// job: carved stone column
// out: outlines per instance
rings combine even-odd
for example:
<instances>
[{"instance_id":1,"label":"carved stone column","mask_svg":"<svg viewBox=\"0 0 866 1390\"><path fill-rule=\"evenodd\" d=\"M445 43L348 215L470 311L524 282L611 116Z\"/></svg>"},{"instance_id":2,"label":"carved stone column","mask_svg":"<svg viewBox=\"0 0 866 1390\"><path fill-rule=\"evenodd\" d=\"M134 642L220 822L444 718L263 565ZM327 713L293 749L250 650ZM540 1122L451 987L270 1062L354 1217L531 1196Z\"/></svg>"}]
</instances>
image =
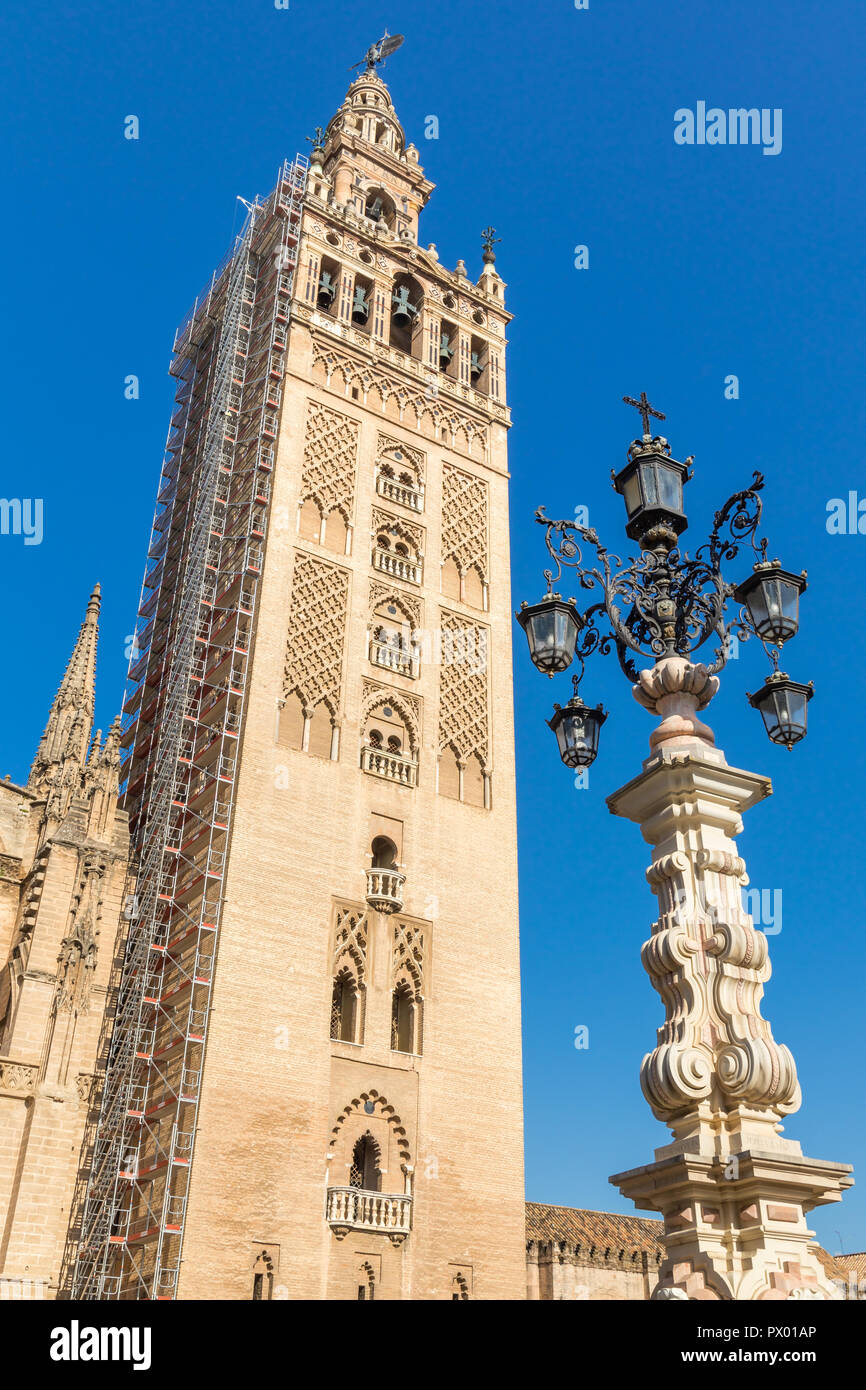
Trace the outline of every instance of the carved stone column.
<instances>
[{"instance_id":1,"label":"carved stone column","mask_svg":"<svg viewBox=\"0 0 866 1390\"><path fill-rule=\"evenodd\" d=\"M741 814L772 792L770 778L729 766L710 729L697 718L719 686L703 666L674 656L641 673L634 698L663 719L650 738L652 752L640 775L607 799L610 811L638 823L653 852L647 878L658 899L659 916L642 951L642 961L667 1010L655 1049L643 1059L640 1084L655 1116L669 1125L674 1141L655 1151L655 1161L609 1179L639 1208L663 1214L666 1252L656 1297L752 1300L812 1296L828 1298L836 1294L814 1252L805 1214L817 1205L838 1200L852 1181L850 1165L805 1158L797 1141L782 1137L782 1118L799 1108L801 1098L794 1060L787 1046L776 1042L759 1006L770 971L767 939L743 909L740 889L749 881L734 838L742 829Z\"/></svg>"}]
</instances>

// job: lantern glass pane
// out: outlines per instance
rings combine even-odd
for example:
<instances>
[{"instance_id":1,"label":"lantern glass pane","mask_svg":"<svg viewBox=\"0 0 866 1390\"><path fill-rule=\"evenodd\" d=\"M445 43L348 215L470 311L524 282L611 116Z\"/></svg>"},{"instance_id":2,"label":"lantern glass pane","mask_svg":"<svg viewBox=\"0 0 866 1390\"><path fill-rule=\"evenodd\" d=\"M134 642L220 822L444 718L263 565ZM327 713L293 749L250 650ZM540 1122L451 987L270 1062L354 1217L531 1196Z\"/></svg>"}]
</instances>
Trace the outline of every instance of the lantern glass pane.
<instances>
[{"instance_id":1,"label":"lantern glass pane","mask_svg":"<svg viewBox=\"0 0 866 1390\"><path fill-rule=\"evenodd\" d=\"M682 511L682 482L678 472L662 464L657 464L656 469L659 505L678 513Z\"/></svg>"},{"instance_id":2,"label":"lantern glass pane","mask_svg":"<svg viewBox=\"0 0 866 1390\"><path fill-rule=\"evenodd\" d=\"M651 462L642 462L639 466L644 507L655 507L658 503L658 491L655 465Z\"/></svg>"},{"instance_id":3,"label":"lantern glass pane","mask_svg":"<svg viewBox=\"0 0 866 1390\"><path fill-rule=\"evenodd\" d=\"M762 580L749 596L748 607L759 635L768 641L783 642L796 634L798 628L799 586L777 575L773 575Z\"/></svg>"},{"instance_id":4,"label":"lantern glass pane","mask_svg":"<svg viewBox=\"0 0 866 1390\"><path fill-rule=\"evenodd\" d=\"M563 668L570 663L573 657L577 634L577 629L572 610L557 610L555 627L558 656L562 663Z\"/></svg>"},{"instance_id":5,"label":"lantern glass pane","mask_svg":"<svg viewBox=\"0 0 866 1390\"><path fill-rule=\"evenodd\" d=\"M634 472L623 484L623 493L628 515L629 517L635 513L641 505L641 494L638 473Z\"/></svg>"},{"instance_id":6,"label":"lantern glass pane","mask_svg":"<svg viewBox=\"0 0 866 1390\"><path fill-rule=\"evenodd\" d=\"M533 660L539 663L546 664L552 658L554 644L556 621L556 613L554 609L548 607L533 615L528 626Z\"/></svg>"},{"instance_id":7,"label":"lantern glass pane","mask_svg":"<svg viewBox=\"0 0 866 1390\"><path fill-rule=\"evenodd\" d=\"M768 735L773 742L787 744L798 742L805 735L807 716L807 697L804 691L777 686L761 704L760 708Z\"/></svg>"}]
</instances>

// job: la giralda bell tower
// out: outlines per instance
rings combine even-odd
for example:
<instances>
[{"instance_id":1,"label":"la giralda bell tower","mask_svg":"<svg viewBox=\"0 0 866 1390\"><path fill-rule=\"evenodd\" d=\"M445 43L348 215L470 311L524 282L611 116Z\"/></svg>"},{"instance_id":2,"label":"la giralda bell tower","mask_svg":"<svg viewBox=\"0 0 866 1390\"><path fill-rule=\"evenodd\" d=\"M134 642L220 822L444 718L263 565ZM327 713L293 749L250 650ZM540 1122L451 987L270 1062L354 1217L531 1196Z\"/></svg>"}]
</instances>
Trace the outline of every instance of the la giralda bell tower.
<instances>
[{"instance_id":1,"label":"la giralda bell tower","mask_svg":"<svg viewBox=\"0 0 866 1390\"><path fill-rule=\"evenodd\" d=\"M285 163L271 195L252 204L244 230L177 333L172 366L178 389L159 490L124 718L125 791L138 874L99 1119L87 1161L87 1189L74 1277L74 1297L214 1299L521 1299L525 1292L518 938L505 375L506 307L488 230L479 280L419 244L419 219L432 191L377 70L377 46L307 159Z\"/></svg>"}]
</instances>

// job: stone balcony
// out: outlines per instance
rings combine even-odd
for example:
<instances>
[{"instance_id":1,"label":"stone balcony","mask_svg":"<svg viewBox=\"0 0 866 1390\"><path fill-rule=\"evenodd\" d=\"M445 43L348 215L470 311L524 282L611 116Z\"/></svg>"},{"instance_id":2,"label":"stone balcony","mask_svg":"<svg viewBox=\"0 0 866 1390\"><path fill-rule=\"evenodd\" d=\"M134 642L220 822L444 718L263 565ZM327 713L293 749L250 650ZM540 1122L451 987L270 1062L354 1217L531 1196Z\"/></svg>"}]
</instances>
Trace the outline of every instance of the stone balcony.
<instances>
[{"instance_id":1,"label":"stone balcony","mask_svg":"<svg viewBox=\"0 0 866 1390\"><path fill-rule=\"evenodd\" d=\"M417 764L416 759L374 747L370 744L364 744L361 753L361 767L365 772L382 777L394 783L413 788L417 781Z\"/></svg>"},{"instance_id":2,"label":"stone balcony","mask_svg":"<svg viewBox=\"0 0 866 1390\"><path fill-rule=\"evenodd\" d=\"M377 493L381 496L417 512L422 512L424 505L424 494L422 489L403 483L385 474L379 473L377 477L376 486Z\"/></svg>"},{"instance_id":3,"label":"stone balcony","mask_svg":"<svg viewBox=\"0 0 866 1390\"><path fill-rule=\"evenodd\" d=\"M417 584L422 582L422 566L420 562L378 547L373 551L373 564L375 568L392 577Z\"/></svg>"},{"instance_id":4,"label":"stone balcony","mask_svg":"<svg viewBox=\"0 0 866 1390\"><path fill-rule=\"evenodd\" d=\"M366 870L367 881L366 898L368 903L374 910L386 913L399 912L403 907L403 891L405 880L405 874L393 868L381 868L373 867Z\"/></svg>"},{"instance_id":5,"label":"stone balcony","mask_svg":"<svg viewBox=\"0 0 866 1390\"><path fill-rule=\"evenodd\" d=\"M420 661L415 648L403 642L395 643L383 642L371 637L369 649L369 658L371 663L415 680L419 676Z\"/></svg>"},{"instance_id":6,"label":"stone balcony","mask_svg":"<svg viewBox=\"0 0 866 1390\"><path fill-rule=\"evenodd\" d=\"M386 1194L349 1187L332 1187L327 1190L326 1218L337 1239L342 1239L351 1228L384 1233L396 1245L403 1241L411 1230L412 1197L407 1194Z\"/></svg>"}]
</instances>

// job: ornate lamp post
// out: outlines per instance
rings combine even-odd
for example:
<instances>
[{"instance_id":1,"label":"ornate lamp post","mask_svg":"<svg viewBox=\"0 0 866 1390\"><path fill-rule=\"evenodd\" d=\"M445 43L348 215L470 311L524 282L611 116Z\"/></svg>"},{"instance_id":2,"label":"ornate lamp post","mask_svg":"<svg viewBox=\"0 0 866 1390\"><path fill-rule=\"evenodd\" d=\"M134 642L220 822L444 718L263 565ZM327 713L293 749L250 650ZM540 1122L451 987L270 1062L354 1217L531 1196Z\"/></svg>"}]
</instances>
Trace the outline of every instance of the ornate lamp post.
<instances>
[{"instance_id":1,"label":"ornate lamp post","mask_svg":"<svg viewBox=\"0 0 866 1390\"><path fill-rule=\"evenodd\" d=\"M667 1010L656 1048L643 1059L640 1084L655 1116L669 1124L674 1141L657 1150L654 1162L610 1179L637 1207L663 1214L666 1252L655 1297L746 1300L836 1296L814 1251L804 1214L819 1204L838 1200L852 1180L850 1166L804 1158L799 1143L781 1136L781 1119L801 1105L796 1068L789 1048L776 1042L759 1006L770 971L767 940L742 907L741 888L749 881L734 838L742 828L742 813L772 792L769 778L729 766L708 727L697 717L715 695L733 636L759 638L774 670L748 702L761 712L769 738L790 748L806 734L806 709L813 690L778 670L779 650L799 629L799 599L807 580L767 559L767 542L756 540L762 510L760 473L717 512L709 539L690 556L678 544L688 524L682 501L692 459L673 460L667 439L650 434L650 418L665 419L642 395L623 399L641 412L644 433L629 446L626 466L612 478L627 507L626 531L641 553L625 561L607 551L594 529L535 513L556 569L545 570L546 596L515 615L526 633L534 665L551 676L579 662L572 699L549 720L566 766L589 766L596 757L604 710L588 708L578 693L587 657L613 650L638 702L661 719L650 738L650 754L639 775L606 800L610 811L638 823L653 852L647 877L658 900L659 916L641 953L644 965ZM566 567L575 571L581 589L601 595L582 611L553 591ZM751 573L736 587L721 572L747 546L755 556ZM691 661L692 653L713 639L716 647L707 663ZM634 655L650 657L655 664L639 669Z\"/></svg>"}]
</instances>

